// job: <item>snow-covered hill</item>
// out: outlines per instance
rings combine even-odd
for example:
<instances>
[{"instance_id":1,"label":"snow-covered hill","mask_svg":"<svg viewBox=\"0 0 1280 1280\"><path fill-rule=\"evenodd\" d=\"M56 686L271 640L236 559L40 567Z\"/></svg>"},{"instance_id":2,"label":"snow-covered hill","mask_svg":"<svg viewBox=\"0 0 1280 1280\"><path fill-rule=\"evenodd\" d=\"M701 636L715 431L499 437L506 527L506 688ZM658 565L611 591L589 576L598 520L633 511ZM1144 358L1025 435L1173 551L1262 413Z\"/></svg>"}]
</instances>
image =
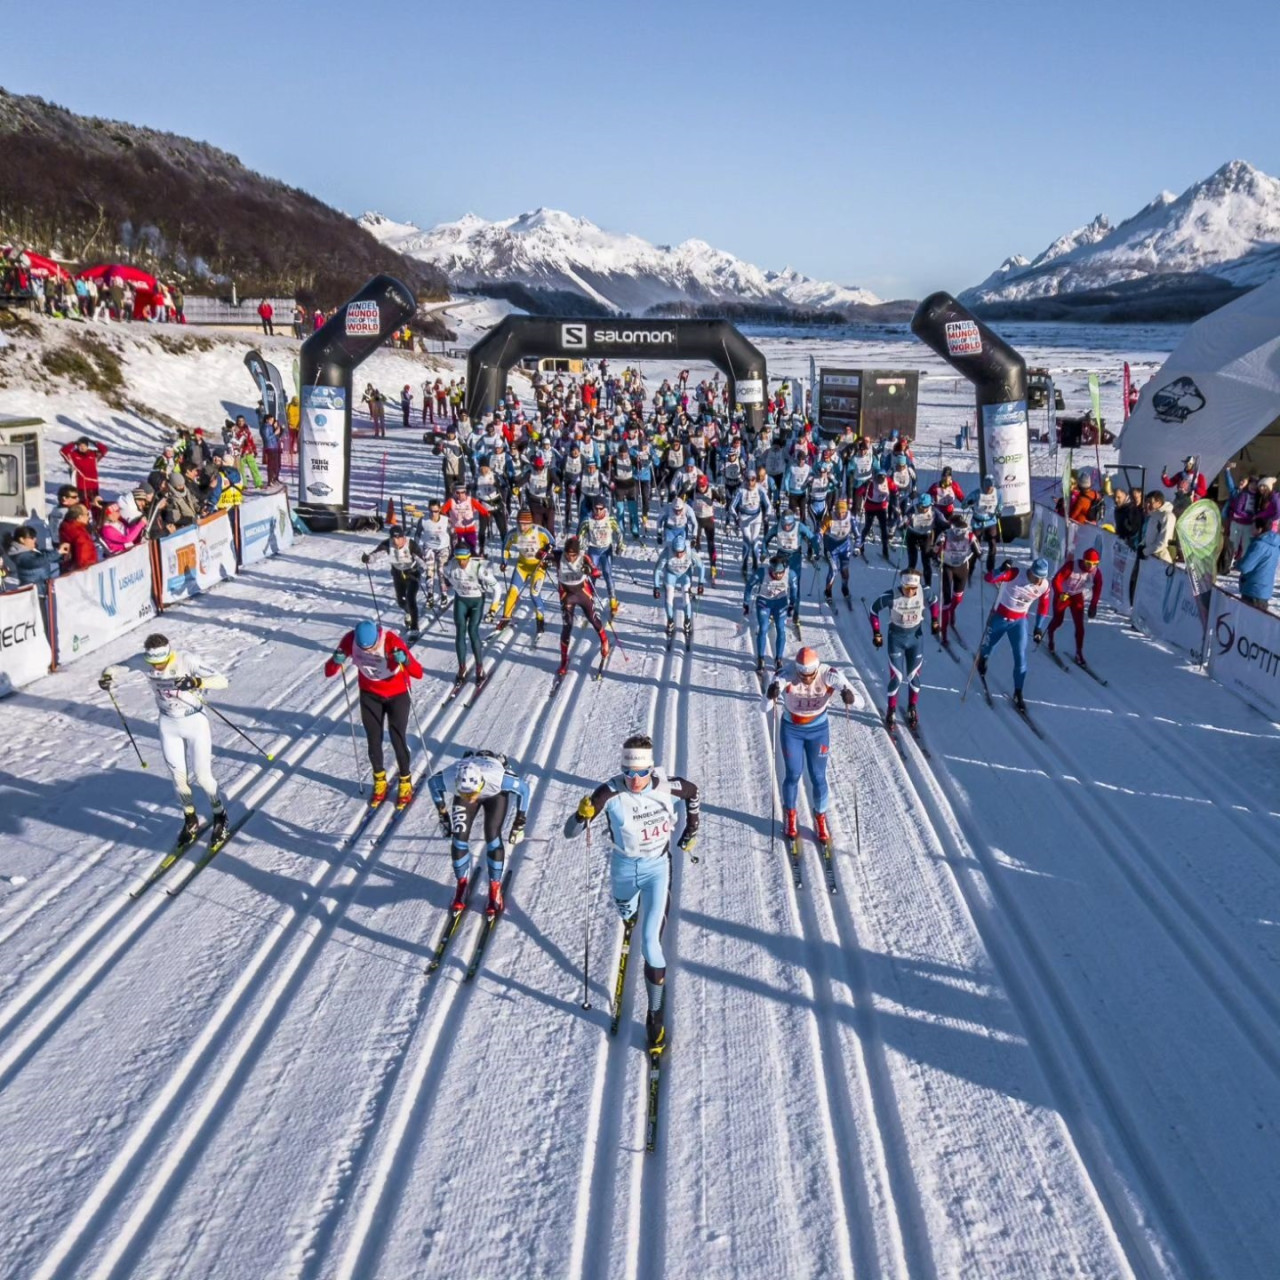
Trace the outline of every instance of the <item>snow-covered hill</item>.
<instances>
[{"instance_id":1,"label":"snow-covered hill","mask_svg":"<svg viewBox=\"0 0 1280 1280\"><path fill-rule=\"evenodd\" d=\"M868 290L814 280L791 269L766 271L695 238L675 246L654 245L638 236L612 232L560 211L541 208L514 218L491 222L472 214L425 231L369 211L360 218L360 224L382 242L404 254L442 267L461 288L488 283L517 283L536 288L573 291L614 310L639 314L657 304L680 302L697 303L727 301L810 308L839 308L855 305L875 305L881 300Z\"/></svg>"},{"instance_id":2,"label":"snow-covered hill","mask_svg":"<svg viewBox=\"0 0 1280 1280\"><path fill-rule=\"evenodd\" d=\"M1165 191L1134 216L1114 227L1104 215L1060 238L1032 260L1019 254L1009 258L985 280L959 296L967 305L1004 303L1097 289L1156 276L1185 275L1212 276L1234 286L1254 286L1280 272L1280 181L1237 159L1177 196Z\"/></svg>"}]
</instances>

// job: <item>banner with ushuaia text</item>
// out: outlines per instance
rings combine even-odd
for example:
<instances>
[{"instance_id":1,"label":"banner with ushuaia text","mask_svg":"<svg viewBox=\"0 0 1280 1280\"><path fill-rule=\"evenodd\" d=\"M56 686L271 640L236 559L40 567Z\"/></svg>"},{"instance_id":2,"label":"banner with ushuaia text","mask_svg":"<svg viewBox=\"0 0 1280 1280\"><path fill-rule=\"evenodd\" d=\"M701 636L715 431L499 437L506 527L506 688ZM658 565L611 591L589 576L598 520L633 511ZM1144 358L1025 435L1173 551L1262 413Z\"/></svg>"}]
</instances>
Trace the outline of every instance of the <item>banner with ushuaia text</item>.
<instances>
[{"instance_id":1,"label":"banner with ushuaia text","mask_svg":"<svg viewBox=\"0 0 1280 1280\"><path fill-rule=\"evenodd\" d=\"M53 601L56 664L60 666L95 650L155 615L157 611L153 593L149 546L143 545L79 571L50 580L48 585Z\"/></svg>"},{"instance_id":2,"label":"banner with ushuaia text","mask_svg":"<svg viewBox=\"0 0 1280 1280\"><path fill-rule=\"evenodd\" d=\"M29 586L16 591L0 593L0 698L46 674L50 665L50 649L41 617L41 602L37 587Z\"/></svg>"},{"instance_id":3,"label":"banner with ushuaia text","mask_svg":"<svg viewBox=\"0 0 1280 1280\"><path fill-rule=\"evenodd\" d=\"M1274 720L1280 721L1280 617L1246 604L1238 597L1215 587L1211 595L1209 639L1210 656L1209 673L1211 677Z\"/></svg>"},{"instance_id":4,"label":"banner with ushuaia text","mask_svg":"<svg viewBox=\"0 0 1280 1280\"><path fill-rule=\"evenodd\" d=\"M281 490L246 498L237 509L240 561L242 567L251 565L287 549L293 544L294 536L287 495Z\"/></svg>"}]
</instances>

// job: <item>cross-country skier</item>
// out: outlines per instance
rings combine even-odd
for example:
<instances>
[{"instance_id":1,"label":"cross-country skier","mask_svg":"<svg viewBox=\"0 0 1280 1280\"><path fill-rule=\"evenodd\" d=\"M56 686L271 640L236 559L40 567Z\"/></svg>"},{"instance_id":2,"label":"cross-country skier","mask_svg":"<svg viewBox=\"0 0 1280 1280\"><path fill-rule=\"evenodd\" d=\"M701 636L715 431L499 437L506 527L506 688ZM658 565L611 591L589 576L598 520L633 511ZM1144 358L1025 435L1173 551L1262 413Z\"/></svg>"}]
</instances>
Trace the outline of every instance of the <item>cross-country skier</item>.
<instances>
[{"instance_id":1,"label":"cross-country skier","mask_svg":"<svg viewBox=\"0 0 1280 1280\"><path fill-rule=\"evenodd\" d=\"M136 673L144 675L158 706L161 751L183 810L183 825L179 841L185 846L196 839L199 823L189 779L193 778L209 799L212 811L211 843L216 846L226 832L227 817L212 770L210 727L200 692L227 688L227 678L198 660L176 652L164 635L156 633L146 637L142 654L124 663L106 666L99 679L99 687L110 692L117 674Z\"/></svg>"},{"instance_id":2,"label":"cross-country skier","mask_svg":"<svg viewBox=\"0 0 1280 1280\"><path fill-rule=\"evenodd\" d=\"M475 679L478 688L484 683L485 673L482 660L480 624L484 611L486 598L496 601L498 583L488 563L473 556L470 546L465 542L459 544L445 571L445 580L454 592L453 614L455 629L455 647L458 666L455 687L459 687L466 677L468 641L475 661Z\"/></svg>"},{"instance_id":3,"label":"cross-country skier","mask_svg":"<svg viewBox=\"0 0 1280 1280\"><path fill-rule=\"evenodd\" d=\"M997 542L999 538L999 515L1002 502L1001 492L996 486L994 476L989 474L983 477L981 487L966 498L965 504L972 512L971 525L978 538L987 547L986 572L994 572Z\"/></svg>"},{"instance_id":4,"label":"cross-country skier","mask_svg":"<svg viewBox=\"0 0 1280 1280\"><path fill-rule=\"evenodd\" d=\"M700 597L705 590L705 569L701 556L690 546L688 537L684 530L676 530L661 551L655 564L654 575L654 599L663 599L666 616L665 634L669 646L674 634L674 604L677 591L684 592L684 634L687 646L691 639L693 628L693 597L694 589Z\"/></svg>"},{"instance_id":5,"label":"cross-country skier","mask_svg":"<svg viewBox=\"0 0 1280 1280\"><path fill-rule=\"evenodd\" d=\"M1024 578L1009 559L1004 561L997 572L985 574L985 580L1000 587L999 596L990 616L977 659L977 671L985 678L990 653L1001 639L1007 636L1013 653L1015 691L1013 704L1020 712L1026 709L1022 691L1027 671L1027 628L1028 614L1034 605L1038 615L1033 639L1038 645L1043 638L1043 623L1049 612L1049 567L1046 558L1037 557L1028 569Z\"/></svg>"},{"instance_id":6,"label":"cross-country skier","mask_svg":"<svg viewBox=\"0 0 1280 1280\"><path fill-rule=\"evenodd\" d=\"M648 1000L646 1031L650 1050L661 1050L666 1046L664 997L666 969L662 938L670 902L671 841L677 822L677 802L684 801L685 821L678 847L686 853L694 848L699 825L699 797L697 785L686 779L665 774L655 767L652 741L647 735L632 735L622 745L621 772L586 795L563 827L566 838L576 838L598 814L605 818L612 846L610 872L613 897L629 934L643 906L642 945Z\"/></svg>"},{"instance_id":7,"label":"cross-country skier","mask_svg":"<svg viewBox=\"0 0 1280 1280\"><path fill-rule=\"evenodd\" d=\"M691 543L697 536L697 522L693 511L682 495L676 495L664 509L659 520L661 540L664 544L670 543L678 532L684 532Z\"/></svg>"},{"instance_id":8,"label":"cross-country skier","mask_svg":"<svg viewBox=\"0 0 1280 1280\"><path fill-rule=\"evenodd\" d=\"M377 807L387 798L388 786L384 767L383 728L385 723L389 731L399 773L397 807L404 807L414 799L407 733L411 707L410 680L424 676L423 668L398 635L370 620L364 620L343 636L324 667L325 677L333 677L352 663L357 670L360 709L373 776L372 806Z\"/></svg>"},{"instance_id":9,"label":"cross-country skier","mask_svg":"<svg viewBox=\"0 0 1280 1280\"><path fill-rule=\"evenodd\" d=\"M609 642L602 622L596 609L593 581L601 576L601 572L582 551L579 537L571 536L566 541L562 550L552 552L557 564L559 595L562 613L562 628L560 638L561 660L557 675L561 677L567 674L569 663L568 656L575 611L581 609L589 624L599 637L602 664L609 653Z\"/></svg>"},{"instance_id":10,"label":"cross-country skier","mask_svg":"<svg viewBox=\"0 0 1280 1280\"><path fill-rule=\"evenodd\" d=\"M465 542L475 554L478 550L479 522L481 518L489 519L493 513L483 503L469 496L466 484L460 480L453 485L451 495L441 508L441 514L447 518L455 546Z\"/></svg>"},{"instance_id":11,"label":"cross-country skier","mask_svg":"<svg viewBox=\"0 0 1280 1280\"><path fill-rule=\"evenodd\" d=\"M623 550L623 537L617 520L610 515L605 497L600 493L593 500L590 516L583 520L579 529L579 537L591 559L602 575L608 591L611 617L616 617L620 610L613 578L612 565L614 555L621 555Z\"/></svg>"},{"instance_id":12,"label":"cross-country skier","mask_svg":"<svg viewBox=\"0 0 1280 1280\"><path fill-rule=\"evenodd\" d=\"M436 607L438 593L439 605L442 610L447 594L445 571L451 552L451 542L448 521L441 515L441 502L437 497L429 500L427 518L420 523L416 539L422 551L427 604L430 609Z\"/></svg>"},{"instance_id":13,"label":"cross-country skier","mask_svg":"<svg viewBox=\"0 0 1280 1280\"><path fill-rule=\"evenodd\" d=\"M403 525L393 524L389 528L387 537L360 558L367 566L372 559L383 552L389 553L392 580L397 603L404 613L404 624L410 636L416 636L419 630L418 598L423 570L427 568L427 562L418 544L411 538Z\"/></svg>"},{"instance_id":14,"label":"cross-country skier","mask_svg":"<svg viewBox=\"0 0 1280 1280\"><path fill-rule=\"evenodd\" d=\"M942 596L941 641L944 646L949 643L948 631L956 625L956 614L968 584L970 575L980 556L979 544L969 527L969 512L955 508L952 513L949 525L936 544L935 553L940 561L942 573Z\"/></svg>"},{"instance_id":15,"label":"cross-country skier","mask_svg":"<svg viewBox=\"0 0 1280 1280\"><path fill-rule=\"evenodd\" d=\"M700 474L696 479L694 491L689 501L693 511L698 532L694 542L695 550L701 552L701 541L704 533L707 541L707 549L710 577L713 582L717 576L717 559L715 505L716 495L711 488L708 476Z\"/></svg>"},{"instance_id":16,"label":"cross-country skier","mask_svg":"<svg viewBox=\"0 0 1280 1280\"><path fill-rule=\"evenodd\" d=\"M516 796L516 812L508 836L512 847L523 839L530 796L529 782L515 773L505 755L487 750L468 751L461 760L431 776L427 784L445 836L451 840L451 853L457 888L451 909L461 912L466 907L472 864L470 845L471 831L477 815L483 813L486 863L489 877L488 915L499 915L505 908L503 888L505 853L502 831L512 795Z\"/></svg>"},{"instance_id":17,"label":"cross-country skier","mask_svg":"<svg viewBox=\"0 0 1280 1280\"><path fill-rule=\"evenodd\" d=\"M551 535L546 529L535 524L532 512L523 508L518 515L517 526L508 537L503 548L503 563L514 553L516 558L515 575L518 581L513 581L507 592L501 617L496 625L501 630L509 620L523 588L527 583L534 608L537 634L542 634L544 622L541 610L541 589L546 577L545 560L554 543Z\"/></svg>"},{"instance_id":18,"label":"cross-country skier","mask_svg":"<svg viewBox=\"0 0 1280 1280\"><path fill-rule=\"evenodd\" d=\"M840 575L843 596L847 603L850 599L849 581L850 561L854 551L853 541L855 534L849 501L841 497L836 502L832 513L823 521L822 528L823 549L829 565L824 590L825 599L830 603L837 569Z\"/></svg>"},{"instance_id":19,"label":"cross-country skier","mask_svg":"<svg viewBox=\"0 0 1280 1280\"><path fill-rule=\"evenodd\" d=\"M763 532L772 510L769 498L754 471L747 470L742 487L731 502L729 514L741 532L743 552L741 570L744 580L749 576L748 562L750 561L750 572L758 571L763 553Z\"/></svg>"},{"instance_id":20,"label":"cross-country skier","mask_svg":"<svg viewBox=\"0 0 1280 1280\"><path fill-rule=\"evenodd\" d=\"M1099 551L1095 548L1088 548L1078 560L1068 558L1054 576L1052 584L1052 617L1047 630L1049 652L1054 654L1054 634L1063 623L1068 607L1072 614L1076 643L1075 662L1081 666L1086 666L1083 651L1085 628L1085 591L1091 593L1087 609L1089 619L1095 618L1103 585Z\"/></svg>"},{"instance_id":21,"label":"cross-country skier","mask_svg":"<svg viewBox=\"0 0 1280 1280\"><path fill-rule=\"evenodd\" d=\"M783 711L780 740L784 763L782 794L787 839L798 835L796 805L801 774L807 769L811 788L817 839L824 844L831 839L826 820L828 797L826 774L830 734L827 707L837 692L848 709L856 703L855 691L845 676L834 666L823 667L816 651L807 645L798 650L792 668L769 685L765 695L772 704L781 696Z\"/></svg>"},{"instance_id":22,"label":"cross-country skier","mask_svg":"<svg viewBox=\"0 0 1280 1280\"><path fill-rule=\"evenodd\" d=\"M940 629L938 598L931 587L923 587L920 573L907 571L900 575L896 590L885 591L870 605L870 620L875 647L880 648L884 642L878 615L884 610L890 608L889 643L889 675L885 724L891 729L895 721L899 694L903 683L907 684L909 693L907 719L912 730L917 726L921 671L923 663L923 621L927 607L931 616L931 630L936 636Z\"/></svg>"},{"instance_id":23,"label":"cross-country skier","mask_svg":"<svg viewBox=\"0 0 1280 1280\"><path fill-rule=\"evenodd\" d=\"M925 587L932 587L932 565L936 536L946 525L945 517L941 518L930 494L924 493L916 500L915 507L906 518L905 541L907 553L907 569L912 572L919 570Z\"/></svg>"},{"instance_id":24,"label":"cross-country skier","mask_svg":"<svg viewBox=\"0 0 1280 1280\"><path fill-rule=\"evenodd\" d=\"M787 562L781 555L776 555L758 569L746 584L743 600L743 616L750 618L752 596L755 596L756 624L754 645L756 654L756 676L763 676L768 633L772 627L775 672L781 671L785 646L785 616L790 610L790 577Z\"/></svg>"},{"instance_id":25,"label":"cross-country skier","mask_svg":"<svg viewBox=\"0 0 1280 1280\"><path fill-rule=\"evenodd\" d=\"M820 544L813 531L801 522L800 515L795 511L789 510L783 512L777 524L764 535L764 547L766 552L787 557L790 585L790 614L798 620L799 609L800 583L805 545L816 554Z\"/></svg>"},{"instance_id":26,"label":"cross-country skier","mask_svg":"<svg viewBox=\"0 0 1280 1280\"><path fill-rule=\"evenodd\" d=\"M865 558L865 542L874 522L879 524L883 559L890 560L889 550L888 512L897 490L895 482L876 465L863 490L863 501L864 521L860 538L860 550Z\"/></svg>"}]
</instances>

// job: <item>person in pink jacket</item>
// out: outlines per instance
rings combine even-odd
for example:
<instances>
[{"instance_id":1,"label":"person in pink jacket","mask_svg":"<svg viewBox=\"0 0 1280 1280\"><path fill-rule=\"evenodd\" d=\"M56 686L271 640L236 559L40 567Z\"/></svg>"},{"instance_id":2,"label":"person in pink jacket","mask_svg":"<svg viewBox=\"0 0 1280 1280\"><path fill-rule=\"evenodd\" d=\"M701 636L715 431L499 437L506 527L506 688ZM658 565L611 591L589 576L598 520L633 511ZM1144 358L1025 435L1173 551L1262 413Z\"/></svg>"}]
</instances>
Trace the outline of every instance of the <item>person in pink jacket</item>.
<instances>
[{"instance_id":1,"label":"person in pink jacket","mask_svg":"<svg viewBox=\"0 0 1280 1280\"><path fill-rule=\"evenodd\" d=\"M136 546L145 533L146 521L140 517L127 521L123 519L119 503L114 501L106 504L103 513L103 522L99 532L99 536L109 555L117 555Z\"/></svg>"}]
</instances>

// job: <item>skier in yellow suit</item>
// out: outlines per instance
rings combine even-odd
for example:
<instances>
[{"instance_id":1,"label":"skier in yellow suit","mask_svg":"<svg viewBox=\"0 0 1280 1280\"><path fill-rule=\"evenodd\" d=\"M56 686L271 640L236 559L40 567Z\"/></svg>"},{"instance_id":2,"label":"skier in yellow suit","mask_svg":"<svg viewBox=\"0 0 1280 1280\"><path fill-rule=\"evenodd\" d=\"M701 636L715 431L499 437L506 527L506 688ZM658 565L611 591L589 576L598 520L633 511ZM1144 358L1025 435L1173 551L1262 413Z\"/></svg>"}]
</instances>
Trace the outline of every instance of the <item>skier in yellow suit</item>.
<instances>
[{"instance_id":1,"label":"skier in yellow suit","mask_svg":"<svg viewBox=\"0 0 1280 1280\"><path fill-rule=\"evenodd\" d=\"M542 634L544 621L540 606L541 589L546 577L545 560L554 544L551 535L543 528L534 524L531 512L526 509L519 512L517 526L508 536L503 547L504 566L513 553L516 557L515 576L507 592L501 617L497 622L497 629L501 630L509 621L521 592L527 583L534 606L537 634ZM491 618L496 611L496 603Z\"/></svg>"}]
</instances>

